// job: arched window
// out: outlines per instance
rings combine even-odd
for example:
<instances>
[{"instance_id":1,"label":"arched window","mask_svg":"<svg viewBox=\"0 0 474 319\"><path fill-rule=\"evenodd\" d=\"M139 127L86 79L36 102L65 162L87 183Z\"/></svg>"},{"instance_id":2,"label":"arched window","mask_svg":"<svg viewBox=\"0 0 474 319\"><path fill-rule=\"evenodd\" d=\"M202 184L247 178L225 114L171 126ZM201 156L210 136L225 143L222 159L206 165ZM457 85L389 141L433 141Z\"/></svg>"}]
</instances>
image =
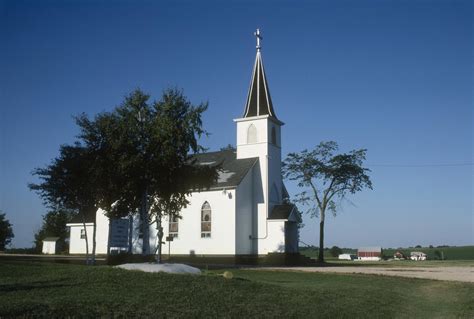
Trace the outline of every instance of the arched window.
<instances>
[{"instance_id":1,"label":"arched window","mask_svg":"<svg viewBox=\"0 0 474 319\"><path fill-rule=\"evenodd\" d=\"M275 145L277 144L276 135L276 131L274 126L272 126L271 133L271 143Z\"/></svg>"},{"instance_id":2,"label":"arched window","mask_svg":"<svg viewBox=\"0 0 474 319\"><path fill-rule=\"evenodd\" d=\"M172 237L177 238L178 236L178 224L179 218L176 216L170 216L169 221L169 236Z\"/></svg>"},{"instance_id":3,"label":"arched window","mask_svg":"<svg viewBox=\"0 0 474 319\"><path fill-rule=\"evenodd\" d=\"M252 124L251 124L248 129L247 136L247 144L257 143L257 131L256 127Z\"/></svg>"},{"instance_id":4,"label":"arched window","mask_svg":"<svg viewBox=\"0 0 474 319\"><path fill-rule=\"evenodd\" d=\"M202 206L201 211L201 238L207 238L211 237L211 208L210 204L206 201Z\"/></svg>"}]
</instances>

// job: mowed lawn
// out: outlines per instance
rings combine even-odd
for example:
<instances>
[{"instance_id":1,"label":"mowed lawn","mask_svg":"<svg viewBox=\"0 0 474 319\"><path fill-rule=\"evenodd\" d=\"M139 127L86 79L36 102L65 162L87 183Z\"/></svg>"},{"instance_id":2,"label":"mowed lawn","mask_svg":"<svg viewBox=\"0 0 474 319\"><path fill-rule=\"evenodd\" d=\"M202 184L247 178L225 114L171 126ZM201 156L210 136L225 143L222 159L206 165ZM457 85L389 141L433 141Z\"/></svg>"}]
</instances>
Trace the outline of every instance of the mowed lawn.
<instances>
[{"instance_id":1,"label":"mowed lawn","mask_svg":"<svg viewBox=\"0 0 474 319\"><path fill-rule=\"evenodd\" d=\"M474 284L376 276L249 270L232 270L235 279L225 279L219 275L222 271L212 271L200 276L184 275L156 274L122 270L107 266L92 267L46 263L2 262L0 266L0 317L30 316L39 317L94 317L98 316L113 317L260 317L339 318L364 318L373 317L396 318L474 318Z\"/></svg>"}]
</instances>

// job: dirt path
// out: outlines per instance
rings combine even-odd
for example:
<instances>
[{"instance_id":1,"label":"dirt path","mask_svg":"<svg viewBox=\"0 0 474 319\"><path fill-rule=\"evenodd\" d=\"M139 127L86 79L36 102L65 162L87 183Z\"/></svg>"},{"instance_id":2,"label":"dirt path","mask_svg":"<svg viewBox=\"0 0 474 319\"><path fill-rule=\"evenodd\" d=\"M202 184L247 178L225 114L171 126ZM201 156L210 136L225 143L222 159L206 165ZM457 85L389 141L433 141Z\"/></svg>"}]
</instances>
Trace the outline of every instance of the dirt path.
<instances>
[{"instance_id":1,"label":"dirt path","mask_svg":"<svg viewBox=\"0 0 474 319\"><path fill-rule=\"evenodd\" d=\"M347 266L342 267L265 267L259 269L275 270L314 272L335 273L353 273L368 274L392 276L428 279L453 281L468 282L474 283L474 267L456 267L452 266L442 267L407 267L391 268L363 267L359 266L355 267Z\"/></svg>"}]
</instances>

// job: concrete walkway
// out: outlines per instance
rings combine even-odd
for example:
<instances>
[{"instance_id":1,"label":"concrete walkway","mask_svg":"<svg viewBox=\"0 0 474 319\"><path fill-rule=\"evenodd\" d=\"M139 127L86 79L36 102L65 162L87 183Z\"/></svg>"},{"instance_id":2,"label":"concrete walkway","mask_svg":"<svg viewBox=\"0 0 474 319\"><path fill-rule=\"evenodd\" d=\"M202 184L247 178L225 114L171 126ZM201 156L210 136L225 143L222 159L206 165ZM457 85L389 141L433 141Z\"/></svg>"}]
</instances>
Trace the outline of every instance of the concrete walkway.
<instances>
[{"instance_id":1,"label":"concrete walkway","mask_svg":"<svg viewBox=\"0 0 474 319\"><path fill-rule=\"evenodd\" d=\"M453 266L439 267L397 267L393 268L373 267L368 267L358 266L356 267L348 266L342 267L267 267L257 268L262 270L295 271L310 272L333 273L365 274L415 278L452 281L467 282L474 283L474 267L457 267Z\"/></svg>"}]
</instances>

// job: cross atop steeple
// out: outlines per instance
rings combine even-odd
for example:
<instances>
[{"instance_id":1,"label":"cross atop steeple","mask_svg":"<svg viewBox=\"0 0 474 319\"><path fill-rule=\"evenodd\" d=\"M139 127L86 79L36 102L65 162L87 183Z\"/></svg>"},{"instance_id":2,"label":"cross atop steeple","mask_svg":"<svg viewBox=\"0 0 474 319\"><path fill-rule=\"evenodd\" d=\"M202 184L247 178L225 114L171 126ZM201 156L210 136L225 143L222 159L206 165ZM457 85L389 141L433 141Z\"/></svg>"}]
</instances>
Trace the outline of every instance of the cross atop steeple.
<instances>
[{"instance_id":1,"label":"cross atop steeple","mask_svg":"<svg viewBox=\"0 0 474 319\"><path fill-rule=\"evenodd\" d=\"M263 38L260 33L260 31L257 27L257 29L254 33L254 34L256 37L257 42L256 47L257 51L259 52L261 48L260 42Z\"/></svg>"}]
</instances>

